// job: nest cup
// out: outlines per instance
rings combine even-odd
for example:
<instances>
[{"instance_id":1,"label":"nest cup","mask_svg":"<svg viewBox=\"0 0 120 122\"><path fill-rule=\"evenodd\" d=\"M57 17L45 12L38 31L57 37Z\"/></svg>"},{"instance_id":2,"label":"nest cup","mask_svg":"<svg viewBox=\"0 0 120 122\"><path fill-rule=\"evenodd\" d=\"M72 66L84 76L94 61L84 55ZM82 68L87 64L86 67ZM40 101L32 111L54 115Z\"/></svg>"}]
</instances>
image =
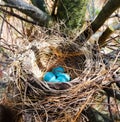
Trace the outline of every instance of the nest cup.
<instances>
[{"instance_id":1,"label":"nest cup","mask_svg":"<svg viewBox=\"0 0 120 122\"><path fill-rule=\"evenodd\" d=\"M16 66L13 67L15 73L13 73L13 81L11 81L11 85L9 86L11 90L9 93L12 94L14 103L14 108L19 110L23 110L21 112L21 118L25 120L23 121L29 121L27 120L29 117L29 120L37 122L37 121L44 122L71 122L75 120L75 122L82 122L84 117L81 115L77 115L80 109L81 110L87 106L83 107L81 105L85 105L86 101L91 102L91 97L88 97L94 93L89 88L89 83L86 84L83 80L83 76L82 72L84 68L85 60L85 54L75 55L74 54L70 55L66 53L62 55L61 54L60 52L56 51L58 49L45 48L41 50L37 50L35 47L35 51L36 62L42 73L43 72L48 72L49 78L48 80L52 78L54 79L55 78L53 73L49 72L54 68L58 66L60 66L64 67L64 70L63 69L59 67L59 73L57 74L58 80L61 80L61 76L71 80L70 82L57 82L59 83L53 82L55 83L47 82L47 83L36 78L34 76L30 71L24 69L24 68L21 64L21 63ZM77 47L73 47L72 52L79 48ZM64 71L65 69L66 73L70 75L70 77L65 74L64 75ZM63 49L67 48L66 44L65 44ZM80 77L79 79L76 77ZM46 76L45 79L43 80L46 80ZM73 79L76 78L78 79ZM84 93L82 92L85 91Z\"/></svg>"}]
</instances>

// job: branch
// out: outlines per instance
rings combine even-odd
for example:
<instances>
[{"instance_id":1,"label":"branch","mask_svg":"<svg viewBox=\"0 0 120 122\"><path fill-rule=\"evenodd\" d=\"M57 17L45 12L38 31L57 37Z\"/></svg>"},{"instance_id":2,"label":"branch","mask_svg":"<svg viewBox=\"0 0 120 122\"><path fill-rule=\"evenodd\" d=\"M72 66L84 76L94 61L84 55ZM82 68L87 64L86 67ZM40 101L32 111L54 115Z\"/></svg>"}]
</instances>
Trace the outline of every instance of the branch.
<instances>
[{"instance_id":1,"label":"branch","mask_svg":"<svg viewBox=\"0 0 120 122\"><path fill-rule=\"evenodd\" d=\"M5 5L1 5L1 6L8 7L16 9L30 17L35 21L39 24L37 25L44 26L47 24L48 24L50 18L46 13L34 6L27 3L22 0L3 0L5 3Z\"/></svg>"},{"instance_id":2,"label":"branch","mask_svg":"<svg viewBox=\"0 0 120 122\"><path fill-rule=\"evenodd\" d=\"M0 10L4 12L17 18L21 20L35 25L36 24L37 24L35 21L29 20L17 14L6 10L2 8L0 8Z\"/></svg>"},{"instance_id":3,"label":"branch","mask_svg":"<svg viewBox=\"0 0 120 122\"><path fill-rule=\"evenodd\" d=\"M85 111L82 112L86 115L88 116L86 117L88 117L90 122L113 122L107 115L103 114L91 107L90 107Z\"/></svg>"},{"instance_id":4,"label":"branch","mask_svg":"<svg viewBox=\"0 0 120 122\"><path fill-rule=\"evenodd\" d=\"M106 41L110 36L113 32L120 29L120 23L116 24L118 25L110 26L108 26L104 32L103 32L98 41L99 45L100 45L100 47L106 46L107 41L106 43Z\"/></svg>"},{"instance_id":5,"label":"branch","mask_svg":"<svg viewBox=\"0 0 120 122\"><path fill-rule=\"evenodd\" d=\"M17 32L21 35L24 36L23 34L12 25L1 15L0 16L10 27L11 27ZM1 7L0 9L1 11ZM0 37L0 39L1 39L1 38Z\"/></svg>"},{"instance_id":6,"label":"branch","mask_svg":"<svg viewBox=\"0 0 120 122\"><path fill-rule=\"evenodd\" d=\"M113 97L119 100L120 102L120 92L118 90L114 90L110 88L105 87L105 88L102 89L107 93L108 96Z\"/></svg>"},{"instance_id":7,"label":"branch","mask_svg":"<svg viewBox=\"0 0 120 122\"><path fill-rule=\"evenodd\" d=\"M90 25L90 26L87 27L74 41L74 42L80 44L78 45L83 46L86 41L91 37L91 35L95 33L104 23L113 12L120 7L120 0L109 0L103 8L99 14L96 18Z\"/></svg>"},{"instance_id":8,"label":"branch","mask_svg":"<svg viewBox=\"0 0 120 122\"><path fill-rule=\"evenodd\" d=\"M116 17L120 18L120 14L118 12L117 14L111 15L110 18L112 18Z\"/></svg>"}]
</instances>

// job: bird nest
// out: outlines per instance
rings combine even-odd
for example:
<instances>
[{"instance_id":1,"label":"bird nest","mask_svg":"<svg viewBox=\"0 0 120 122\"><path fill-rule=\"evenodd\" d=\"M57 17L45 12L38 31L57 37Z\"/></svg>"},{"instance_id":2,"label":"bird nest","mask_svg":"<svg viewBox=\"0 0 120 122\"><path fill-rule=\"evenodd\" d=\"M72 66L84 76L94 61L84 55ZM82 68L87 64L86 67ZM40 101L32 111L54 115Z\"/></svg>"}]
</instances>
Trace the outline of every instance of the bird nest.
<instances>
[{"instance_id":1,"label":"bird nest","mask_svg":"<svg viewBox=\"0 0 120 122\"><path fill-rule=\"evenodd\" d=\"M80 58L81 60L81 53L79 53L80 55L74 55L66 57L61 61L62 56L56 54L62 54L55 51L61 47L57 48L50 47L49 49L53 49L51 50L55 53L51 53L58 57L52 59L57 59L57 65L61 65L66 68L67 73L72 73L69 75L73 74L72 78L70 82L54 83L50 82L46 82L36 78L33 74L33 73L25 69L22 63L19 61L13 65L11 76L10 74L11 79L6 92L6 98L8 98L4 100L5 104L9 102L9 106L11 106L16 112L17 110L17 116L20 122L75 122L84 122L88 121L88 119L84 112L87 111L95 97L98 91L102 89L102 86L111 81L111 74L119 67L112 67L112 69L108 70L106 69L104 64L99 56L97 51L97 55L94 61L89 59L89 63L90 64L86 63L87 58L86 55L82 55L86 58L82 64L85 67L76 74L76 71L74 74L74 68L72 69L73 66L77 67L79 68L77 70L81 68L79 67L78 67L79 61ZM36 56L40 57L38 54L39 51L34 47L31 49L35 51ZM71 44L74 45L74 52L77 48L78 52L79 52L78 48L72 42L70 45L71 48ZM37 63L40 64L40 69L41 67L41 61ZM66 66L67 63L71 69ZM53 67L54 65L50 66Z\"/></svg>"},{"instance_id":2,"label":"bird nest","mask_svg":"<svg viewBox=\"0 0 120 122\"><path fill-rule=\"evenodd\" d=\"M20 122L28 122L26 121L33 122L84 122L88 121L88 119L85 115L84 113L90 106L95 97L97 92L102 89L102 83L103 85L105 80L107 83L110 81L110 77L108 75L112 73L116 70L116 68L112 70L110 72L106 70L102 67L96 70L94 70L90 68L85 68L85 69L78 77L73 80L69 82L59 83L48 83L40 80L34 77L34 76L31 72L24 69L24 68L19 61L14 67L11 75L13 78L8 86L6 97L7 98L5 103L9 103L10 106L16 111L17 111L17 118L18 116Z\"/></svg>"}]
</instances>

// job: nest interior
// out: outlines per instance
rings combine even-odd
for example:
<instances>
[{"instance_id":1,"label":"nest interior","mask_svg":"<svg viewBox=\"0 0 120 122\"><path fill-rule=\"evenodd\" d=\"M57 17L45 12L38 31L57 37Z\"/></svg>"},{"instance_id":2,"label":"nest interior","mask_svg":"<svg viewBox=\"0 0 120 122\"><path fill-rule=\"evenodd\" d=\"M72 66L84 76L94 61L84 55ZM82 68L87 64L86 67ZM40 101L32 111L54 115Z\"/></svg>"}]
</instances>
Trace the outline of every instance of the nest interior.
<instances>
[{"instance_id":1,"label":"nest interior","mask_svg":"<svg viewBox=\"0 0 120 122\"><path fill-rule=\"evenodd\" d=\"M44 75L44 72L49 71L56 66L60 66L60 65L64 67L66 72L69 73L69 74L71 77L73 79L79 76L80 73L85 69L86 63L86 57L88 62L89 59L90 61L92 57L91 55L91 51L87 51L89 50L85 47L86 48L80 48L79 45L70 40L67 40L63 38L59 38L56 36L55 36L51 38L47 40L46 39L47 46L42 47L32 46L31 48L35 55L36 59L36 64L37 64L39 68L43 73Z\"/></svg>"}]
</instances>

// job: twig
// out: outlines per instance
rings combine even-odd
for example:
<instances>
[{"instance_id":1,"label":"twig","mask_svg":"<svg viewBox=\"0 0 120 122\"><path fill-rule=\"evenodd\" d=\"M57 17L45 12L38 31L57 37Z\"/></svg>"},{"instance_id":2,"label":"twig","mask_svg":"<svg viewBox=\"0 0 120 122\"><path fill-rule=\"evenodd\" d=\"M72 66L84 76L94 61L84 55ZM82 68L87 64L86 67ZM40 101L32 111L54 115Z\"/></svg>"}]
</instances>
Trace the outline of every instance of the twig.
<instances>
[{"instance_id":1,"label":"twig","mask_svg":"<svg viewBox=\"0 0 120 122\"><path fill-rule=\"evenodd\" d=\"M120 14L113 14L115 15L111 15L110 18L112 18L116 17L120 18Z\"/></svg>"},{"instance_id":2,"label":"twig","mask_svg":"<svg viewBox=\"0 0 120 122\"><path fill-rule=\"evenodd\" d=\"M46 13L34 6L29 4L26 2L22 0L3 0L5 3L6 4L2 6L7 6L11 8L14 8L25 14L30 17L35 21L36 21L36 24L37 22L39 26L46 26L48 23L50 19L49 15L46 14L48 13Z\"/></svg>"},{"instance_id":3,"label":"twig","mask_svg":"<svg viewBox=\"0 0 120 122\"><path fill-rule=\"evenodd\" d=\"M0 16L8 25L9 25L16 31L17 31L20 35L25 36L19 31L11 24L1 15ZM0 9L1 9L1 8L0 7Z\"/></svg>"},{"instance_id":4,"label":"twig","mask_svg":"<svg viewBox=\"0 0 120 122\"><path fill-rule=\"evenodd\" d=\"M91 107L90 107L85 111L82 112L86 114L84 115L87 115L88 119L89 117L90 122L103 122L101 121L106 122L113 122L107 115L103 114Z\"/></svg>"},{"instance_id":5,"label":"twig","mask_svg":"<svg viewBox=\"0 0 120 122\"><path fill-rule=\"evenodd\" d=\"M98 42L100 46L101 47L106 46L107 42L106 41L110 36L113 32L120 29L120 23L116 24L118 25L110 26L108 26L104 32L103 32L98 41Z\"/></svg>"},{"instance_id":6,"label":"twig","mask_svg":"<svg viewBox=\"0 0 120 122\"><path fill-rule=\"evenodd\" d=\"M110 101L110 97L109 95L107 101L108 99L108 112L109 110L111 120L114 121L114 120L111 110Z\"/></svg>"},{"instance_id":7,"label":"twig","mask_svg":"<svg viewBox=\"0 0 120 122\"><path fill-rule=\"evenodd\" d=\"M2 45L0 45L0 47L4 48L5 49L9 50L13 52L15 51L13 48L13 47L17 49L18 48L14 46L16 45L12 46L12 48L11 50L10 46L11 48L11 45L7 43L4 43L8 41L5 41L6 40L2 38L0 38L0 41L4 44L5 45L7 45L7 47L6 47ZM4 41L2 41L1 40L4 40Z\"/></svg>"},{"instance_id":8,"label":"twig","mask_svg":"<svg viewBox=\"0 0 120 122\"><path fill-rule=\"evenodd\" d=\"M112 88L104 87L103 89L107 94L108 96L113 97L119 100L120 102L120 92L117 90L113 90Z\"/></svg>"},{"instance_id":9,"label":"twig","mask_svg":"<svg viewBox=\"0 0 120 122\"><path fill-rule=\"evenodd\" d=\"M2 21L0 31L0 37L1 39L2 29L3 31L4 20L2 18ZM5 19L5 14L4 17Z\"/></svg>"},{"instance_id":10,"label":"twig","mask_svg":"<svg viewBox=\"0 0 120 122\"><path fill-rule=\"evenodd\" d=\"M56 8L59 1L60 0L55 0L52 10L51 15L54 16L55 14Z\"/></svg>"},{"instance_id":11,"label":"twig","mask_svg":"<svg viewBox=\"0 0 120 122\"><path fill-rule=\"evenodd\" d=\"M24 18L19 15L12 12L6 10L2 8L0 8L0 10L6 13L19 19L32 24L36 25L38 23L35 22Z\"/></svg>"}]
</instances>

